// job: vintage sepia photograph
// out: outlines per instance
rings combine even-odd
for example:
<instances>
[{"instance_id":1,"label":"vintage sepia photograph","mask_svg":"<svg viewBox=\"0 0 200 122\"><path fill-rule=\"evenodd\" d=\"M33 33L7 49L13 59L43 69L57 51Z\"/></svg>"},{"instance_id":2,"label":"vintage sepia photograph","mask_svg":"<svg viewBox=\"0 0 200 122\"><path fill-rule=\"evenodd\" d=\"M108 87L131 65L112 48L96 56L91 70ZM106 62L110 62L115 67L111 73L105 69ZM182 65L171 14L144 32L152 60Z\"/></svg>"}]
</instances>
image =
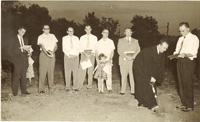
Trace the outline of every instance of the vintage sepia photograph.
<instances>
[{"instance_id":1,"label":"vintage sepia photograph","mask_svg":"<svg viewBox=\"0 0 200 122\"><path fill-rule=\"evenodd\" d=\"M117 0L82 0L63 0L59 1L51 0L37 0L33 1L23 0L9 1L1 0L1 94L1 121L55 121L108 122L200 122L200 26L200 1L155 1L131 0L127 1Z\"/></svg>"}]
</instances>

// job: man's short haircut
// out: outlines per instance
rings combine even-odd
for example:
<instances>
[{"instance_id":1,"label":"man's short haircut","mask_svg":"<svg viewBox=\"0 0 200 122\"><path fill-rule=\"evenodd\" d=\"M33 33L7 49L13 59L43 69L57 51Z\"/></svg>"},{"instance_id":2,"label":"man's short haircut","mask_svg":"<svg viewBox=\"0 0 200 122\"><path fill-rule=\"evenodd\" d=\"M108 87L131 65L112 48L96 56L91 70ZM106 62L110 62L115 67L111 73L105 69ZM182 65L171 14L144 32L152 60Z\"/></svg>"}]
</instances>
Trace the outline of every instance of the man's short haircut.
<instances>
[{"instance_id":1,"label":"man's short haircut","mask_svg":"<svg viewBox=\"0 0 200 122\"><path fill-rule=\"evenodd\" d=\"M50 28L49 24L44 24L43 27L44 29L44 26L49 26Z\"/></svg>"},{"instance_id":2,"label":"man's short haircut","mask_svg":"<svg viewBox=\"0 0 200 122\"><path fill-rule=\"evenodd\" d=\"M67 32L69 28L70 28L74 30L74 28L70 26L67 28Z\"/></svg>"},{"instance_id":3,"label":"man's short haircut","mask_svg":"<svg viewBox=\"0 0 200 122\"><path fill-rule=\"evenodd\" d=\"M92 29L90 25L87 24L86 26L85 24L85 28L88 27L90 27Z\"/></svg>"},{"instance_id":4,"label":"man's short haircut","mask_svg":"<svg viewBox=\"0 0 200 122\"><path fill-rule=\"evenodd\" d=\"M127 29L131 30L132 33L132 31L130 27L126 27L125 30L126 32Z\"/></svg>"},{"instance_id":5,"label":"man's short haircut","mask_svg":"<svg viewBox=\"0 0 200 122\"><path fill-rule=\"evenodd\" d=\"M181 26L185 25L185 27L189 28L189 23L187 22L181 22L179 25L180 28Z\"/></svg>"},{"instance_id":6,"label":"man's short haircut","mask_svg":"<svg viewBox=\"0 0 200 122\"><path fill-rule=\"evenodd\" d=\"M106 29L109 33L109 30L106 28L105 27L102 31L103 33Z\"/></svg>"},{"instance_id":7,"label":"man's short haircut","mask_svg":"<svg viewBox=\"0 0 200 122\"><path fill-rule=\"evenodd\" d=\"M161 44L166 43L169 45L169 42L167 38L164 38L160 40L159 43L159 44L163 45Z\"/></svg>"},{"instance_id":8,"label":"man's short haircut","mask_svg":"<svg viewBox=\"0 0 200 122\"><path fill-rule=\"evenodd\" d=\"M19 26L18 29L19 30L23 29L26 30L26 27L22 26Z\"/></svg>"}]
</instances>

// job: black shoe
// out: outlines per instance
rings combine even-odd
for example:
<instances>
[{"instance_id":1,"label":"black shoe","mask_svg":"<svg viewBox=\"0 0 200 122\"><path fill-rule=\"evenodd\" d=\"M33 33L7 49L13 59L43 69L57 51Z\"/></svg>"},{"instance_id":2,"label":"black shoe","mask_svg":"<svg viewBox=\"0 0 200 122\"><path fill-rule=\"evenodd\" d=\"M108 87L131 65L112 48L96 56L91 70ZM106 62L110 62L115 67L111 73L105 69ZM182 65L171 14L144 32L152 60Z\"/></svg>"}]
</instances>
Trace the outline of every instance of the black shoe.
<instances>
[{"instance_id":1,"label":"black shoe","mask_svg":"<svg viewBox=\"0 0 200 122\"><path fill-rule=\"evenodd\" d=\"M135 93L131 93L131 95L135 96Z\"/></svg>"},{"instance_id":2,"label":"black shoe","mask_svg":"<svg viewBox=\"0 0 200 122\"><path fill-rule=\"evenodd\" d=\"M187 107L183 105L180 105L175 107L178 109L185 109Z\"/></svg>"},{"instance_id":3,"label":"black shoe","mask_svg":"<svg viewBox=\"0 0 200 122\"><path fill-rule=\"evenodd\" d=\"M32 93L26 92L21 94L27 95L30 95Z\"/></svg>"},{"instance_id":4,"label":"black shoe","mask_svg":"<svg viewBox=\"0 0 200 122\"><path fill-rule=\"evenodd\" d=\"M121 95L125 95L125 93L120 93Z\"/></svg>"},{"instance_id":5,"label":"black shoe","mask_svg":"<svg viewBox=\"0 0 200 122\"><path fill-rule=\"evenodd\" d=\"M41 94L42 92L42 94L46 92L42 91L40 91Z\"/></svg>"},{"instance_id":6,"label":"black shoe","mask_svg":"<svg viewBox=\"0 0 200 122\"><path fill-rule=\"evenodd\" d=\"M74 89L74 91L78 92L79 90L78 89Z\"/></svg>"},{"instance_id":7,"label":"black shoe","mask_svg":"<svg viewBox=\"0 0 200 122\"><path fill-rule=\"evenodd\" d=\"M66 92L69 92L71 90L69 89L65 89Z\"/></svg>"},{"instance_id":8,"label":"black shoe","mask_svg":"<svg viewBox=\"0 0 200 122\"><path fill-rule=\"evenodd\" d=\"M184 108L180 111L187 112L195 110L192 108Z\"/></svg>"},{"instance_id":9,"label":"black shoe","mask_svg":"<svg viewBox=\"0 0 200 122\"><path fill-rule=\"evenodd\" d=\"M138 107L143 106L143 104L139 103L138 102Z\"/></svg>"},{"instance_id":10,"label":"black shoe","mask_svg":"<svg viewBox=\"0 0 200 122\"><path fill-rule=\"evenodd\" d=\"M17 96L17 94L13 94L13 96Z\"/></svg>"},{"instance_id":11,"label":"black shoe","mask_svg":"<svg viewBox=\"0 0 200 122\"><path fill-rule=\"evenodd\" d=\"M108 90L108 93L112 93L112 90Z\"/></svg>"}]
</instances>

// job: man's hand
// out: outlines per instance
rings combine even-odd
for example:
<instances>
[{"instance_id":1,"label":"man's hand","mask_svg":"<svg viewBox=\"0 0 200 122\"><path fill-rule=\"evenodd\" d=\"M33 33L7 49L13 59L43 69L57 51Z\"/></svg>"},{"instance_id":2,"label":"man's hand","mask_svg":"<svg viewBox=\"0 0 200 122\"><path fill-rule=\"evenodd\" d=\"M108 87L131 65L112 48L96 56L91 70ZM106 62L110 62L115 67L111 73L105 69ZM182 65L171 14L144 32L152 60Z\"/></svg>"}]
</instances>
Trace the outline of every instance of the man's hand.
<instances>
[{"instance_id":1,"label":"man's hand","mask_svg":"<svg viewBox=\"0 0 200 122\"><path fill-rule=\"evenodd\" d=\"M155 83L156 81L157 80L153 77L152 76L150 82Z\"/></svg>"},{"instance_id":2,"label":"man's hand","mask_svg":"<svg viewBox=\"0 0 200 122\"><path fill-rule=\"evenodd\" d=\"M130 61L133 60L133 56L126 56L126 58L125 56L126 60Z\"/></svg>"},{"instance_id":3,"label":"man's hand","mask_svg":"<svg viewBox=\"0 0 200 122\"><path fill-rule=\"evenodd\" d=\"M76 58L78 56L74 55L69 55L69 58L72 59Z\"/></svg>"},{"instance_id":4,"label":"man's hand","mask_svg":"<svg viewBox=\"0 0 200 122\"><path fill-rule=\"evenodd\" d=\"M32 56L32 52L29 52L29 50L27 55L31 57Z\"/></svg>"},{"instance_id":5,"label":"man's hand","mask_svg":"<svg viewBox=\"0 0 200 122\"><path fill-rule=\"evenodd\" d=\"M47 52L47 56L51 58L55 57L54 56L53 52L49 50Z\"/></svg>"},{"instance_id":6,"label":"man's hand","mask_svg":"<svg viewBox=\"0 0 200 122\"><path fill-rule=\"evenodd\" d=\"M82 53L87 57L86 60L90 59L90 58L93 54L94 53L88 54L84 52Z\"/></svg>"},{"instance_id":7,"label":"man's hand","mask_svg":"<svg viewBox=\"0 0 200 122\"><path fill-rule=\"evenodd\" d=\"M185 58L186 54L184 53L180 54L177 56L180 58Z\"/></svg>"}]
</instances>

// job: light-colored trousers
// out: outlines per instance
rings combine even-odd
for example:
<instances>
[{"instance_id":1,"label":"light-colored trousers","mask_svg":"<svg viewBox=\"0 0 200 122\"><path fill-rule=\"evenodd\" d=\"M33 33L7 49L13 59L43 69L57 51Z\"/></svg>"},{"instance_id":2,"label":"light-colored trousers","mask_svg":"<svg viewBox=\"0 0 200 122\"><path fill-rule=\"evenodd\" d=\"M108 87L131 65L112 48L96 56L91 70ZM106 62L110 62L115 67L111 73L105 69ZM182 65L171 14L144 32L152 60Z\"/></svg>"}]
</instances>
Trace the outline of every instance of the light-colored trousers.
<instances>
[{"instance_id":1,"label":"light-colored trousers","mask_svg":"<svg viewBox=\"0 0 200 122\"><path fill-rule=\"evenodd\" d=\"M51 89L53 85L54 77L55 60L55 54L54 57L51 58L46 55L45 55L43 51L41 51L39 58L39 92L42 91L44 91L44 83L46 78L46 74L48 78L48 83L49 89Z\"/></svg>"},{"instance_id":2,"label":"light-colored trousers","mask_svg":"<svg viewBox=\"0 0 200 122\"><path fill-rule=\"evenodd\" d=\"M127 81L128 74L129 76L130 81L131 93L133 93L135 92L135 86L133 74L133 70L132 67L133 63L132 63L128 65L120 65L121 80L121 93L125 93L126 89Z\"/></svg>"},{"instance_id":3,"label":"light-colored trousers","mask_svg":"<svg viewBox=\"0 0 200 122\"><path fill-rule=\"evenodd\" d=\"M81 65L79 65L78 74L79 89L80 88L84 87L83 86L86 74L86 70L87 70L88 78L88 83L87 88L92 88L93 77L93 73L95 60L95 56L91 56L90 58L92 65L92 66L88 68L83 70ZM81 58L80 63L87 60L86 59L87 57L83 54L81 54Z\"/></svg>"},{"instance_id":4,"label":"light-colored trousers","mask_svg":"<svg viewBox=\"0 0 200 122\"><path fill-rule=\"evenodd\" d=\"M66 89L70 89L71 81L71 74L73 71L73 89L78 89L78 76L77 78L78 73L79 57L77 57L73 59L68 58L65 54L64 56L64 67L65 77Z\"/></svg>"}]
</instances>

